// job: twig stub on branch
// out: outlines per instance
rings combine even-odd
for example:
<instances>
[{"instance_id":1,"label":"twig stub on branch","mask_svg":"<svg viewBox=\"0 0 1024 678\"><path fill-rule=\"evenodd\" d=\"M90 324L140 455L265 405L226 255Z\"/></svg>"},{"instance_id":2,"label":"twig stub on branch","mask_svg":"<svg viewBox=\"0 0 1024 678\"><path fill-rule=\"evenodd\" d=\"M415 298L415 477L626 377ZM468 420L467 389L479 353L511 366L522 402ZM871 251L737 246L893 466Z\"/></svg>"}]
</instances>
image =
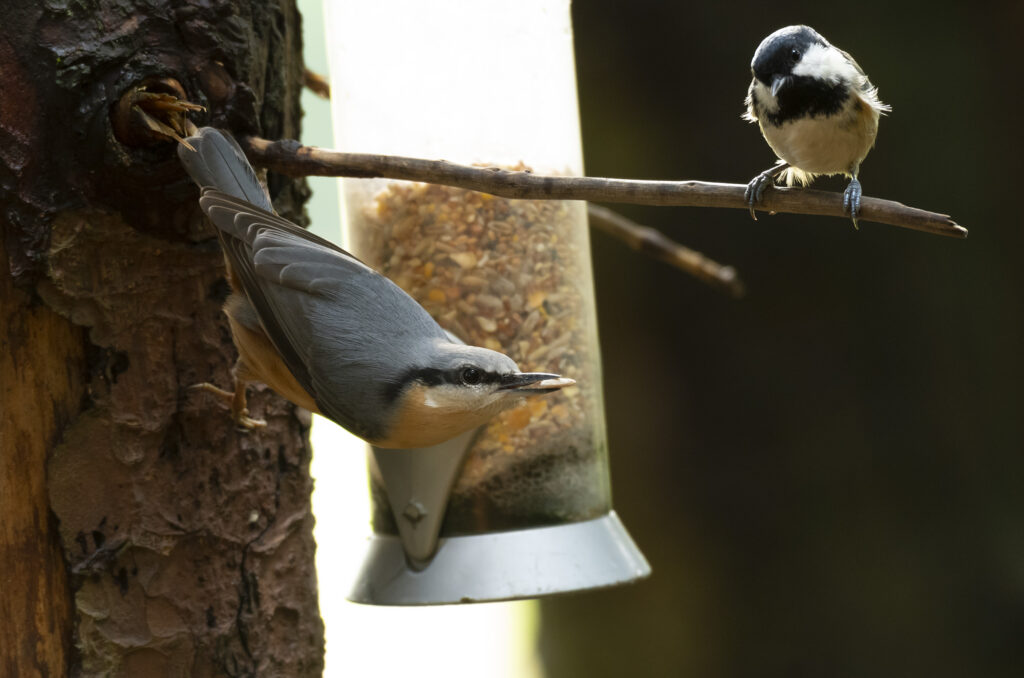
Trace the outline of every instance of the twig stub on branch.
<instances>
[{"instance_id":1,"label":"twig stub on branch","mask_svg":"<svg viewBox=\"0 0 1024 678\"><path fill-rule=\"evenodd\" d=\"M723 265L696 251L679 244L664 235L656 229L638 224L618 213L605 207L589 203L587 208L591 226L623 241L631 248L681 270L708 284L728 293L736 299L744 296L745 288L734 267Z\"/></svg>"}]
</instances>

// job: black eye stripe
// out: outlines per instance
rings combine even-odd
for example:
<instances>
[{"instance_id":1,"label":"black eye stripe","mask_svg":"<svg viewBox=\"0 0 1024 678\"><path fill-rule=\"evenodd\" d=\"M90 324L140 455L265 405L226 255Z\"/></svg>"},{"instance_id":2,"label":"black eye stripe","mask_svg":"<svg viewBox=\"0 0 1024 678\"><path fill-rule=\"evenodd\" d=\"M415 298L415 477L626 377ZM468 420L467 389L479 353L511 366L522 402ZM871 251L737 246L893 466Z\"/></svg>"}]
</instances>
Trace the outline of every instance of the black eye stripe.
<instances>
[{"instance_id":1,"label":"black eye stripe","mask_svg":"<svg viewBox=\"0 0 1024 678\"><path fill-rule=\"evenodd\" d=\"M446 374L441 370L434 368L412 368L403 373L395 380L386 385L384 391L384 395L387 401L391 402L395 401L406 388L414 382L419 382L427 386L438 386L446 381Z\"/></svg>"},{"instance_id":2,"label":"black eye stripe","mask_svg":"<svg viewBox=\"0 0 1024 678\"><path fill-rule=\"evenodd\" d=\"M483 384L501 384L503 375L470 365L466 365L451 370L442 370L435 368L414 368L405 372L395 380L389 382L385 385L382 393L389 402L394 401L404 390L415 382L419 382L425 386L439 386L443 384L449 384L455 386L466 386L466 382L463 378L463 373L468 367L480 373L480 380L472 385Z\"/></svg>"},{"instance_id":3,"label":"black eye stripe","mask_svg":"<svg viewBox=\"0 0 1024 678\"><path fill-rule=\"evenodd\" d=\"M466 385L462 377L464 370L468 367L478 370L480 374L480 380L477 384L497 384L501 382L502 375L484 370L481 368L467 365L458 368L445 370L436 368L413 368L407 371L396 380L386 386L383 394L388 401L394 401L412 382L418 382L429 387L434 387L446 384L461 386Z\"/></svg>"}]
</instances>

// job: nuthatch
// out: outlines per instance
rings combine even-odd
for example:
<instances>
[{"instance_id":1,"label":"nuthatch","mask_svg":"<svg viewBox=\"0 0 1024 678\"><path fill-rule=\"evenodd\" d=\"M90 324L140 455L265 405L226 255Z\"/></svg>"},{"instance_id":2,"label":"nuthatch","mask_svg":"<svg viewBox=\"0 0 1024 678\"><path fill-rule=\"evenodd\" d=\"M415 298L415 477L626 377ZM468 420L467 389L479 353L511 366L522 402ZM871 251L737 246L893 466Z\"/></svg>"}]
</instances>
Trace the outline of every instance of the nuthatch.
<instances>
[{"instance_id":1,"label":"nuthatch","mask_svg":"<svg viewBox=\"0 0 1024 678\"><path fill-rule=\"evenodd\" d=\"M861 164L874 144L881 114L892 110L878 99L877 90L850 54L835 47L813 29L806 26L789 26L776 31L764 39L756 50L751 66L753 77L746 100L747 111L743 117L751 122L758 122L763 136L779 159L778 163L749 182L745 195L752 215L766 188L785 172L787 185L806 185L818 174L844 174L852 178L844 194L844 208L851 216L856 227L862 192L857 176Z\"/></svg>"},{"instance_id":2,"label":"nuthatch","mask_svg":"<svg viewBox=\"0 0 1024 678\"><path fill-rule=\"evenodd\" d=\"M327 417L368 442L382 448L416 448L434 445L483 424L500 411L519 405L525 396L548 393L575 382L555 374L521 372L513 360L499 352L463 344L440 327L419 304L395 284L342 249L275 214L268 195L234 139L213 128L204 128L187 140L196 151L179 145L179 158L201 190L200 205L217 230L226 260L227 275L232 291L224 307L240 357L234 369L235 390L232 394L205 384L206 389L232 398L232 411L237 423L248 428L264 424L247 416L245 390L247 381L261 381L295 404Z\"/></svg>"}]
</instances>

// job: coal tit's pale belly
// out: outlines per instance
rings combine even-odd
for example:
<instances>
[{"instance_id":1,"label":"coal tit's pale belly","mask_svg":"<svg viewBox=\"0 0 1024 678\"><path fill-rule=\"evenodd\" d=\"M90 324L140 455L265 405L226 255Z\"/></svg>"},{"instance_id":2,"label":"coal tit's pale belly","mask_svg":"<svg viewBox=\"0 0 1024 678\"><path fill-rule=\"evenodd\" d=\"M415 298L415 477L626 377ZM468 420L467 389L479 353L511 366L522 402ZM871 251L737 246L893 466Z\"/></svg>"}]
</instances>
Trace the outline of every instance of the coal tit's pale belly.
<instances>
[{"instance_id":1,"label":"coal tit's pale belly","mask_svg":"<svg viewBox=\"0 0 1024 678\"><path fill-rule=\"evenodd\" d=\"M854 96L850 107L835 115L790 120L778 126L761 123L762 132L766 140L778 157L794 167L809 173L820 174L852 173L867 155L875 140L878 124L878 113Z\"/></svg>"}]
</instances>

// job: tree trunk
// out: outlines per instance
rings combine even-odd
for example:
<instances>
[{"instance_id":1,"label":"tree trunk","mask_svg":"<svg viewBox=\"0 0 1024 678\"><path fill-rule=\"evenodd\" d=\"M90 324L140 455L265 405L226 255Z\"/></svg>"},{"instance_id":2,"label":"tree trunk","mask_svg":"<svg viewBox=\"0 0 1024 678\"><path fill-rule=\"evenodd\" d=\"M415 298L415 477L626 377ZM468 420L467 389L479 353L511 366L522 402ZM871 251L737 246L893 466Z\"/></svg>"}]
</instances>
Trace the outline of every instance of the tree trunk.
<instances>
[{"instance_id":1,"label":"tree trunk","mask_svg":"<svg viewBox=\"0 0 1024 678\"><path fill-rule=\"evenodd\" d=\"M257 432L236 432L223 404L188 385L208 380L229 389L235 353L220 306L227 291L214 232L200 218L194 189L179 166L173 145L115 134L110 115L123 93L151 78L175 79L189 100L207 107L194 121L272 138L299 136L302 71L300 18L292 0L160 2L141 0L6 2L0 37L0 207L4 230L0 256L0 320L4 327L0 366L0 674L15 676L175 676L320 675L324 634L317 609L306 415L268 391L250 389L250 410L269 424ZM305 183L275 178L270 187L278 211L300 222Z\"/></svg>"}]
</instances>

